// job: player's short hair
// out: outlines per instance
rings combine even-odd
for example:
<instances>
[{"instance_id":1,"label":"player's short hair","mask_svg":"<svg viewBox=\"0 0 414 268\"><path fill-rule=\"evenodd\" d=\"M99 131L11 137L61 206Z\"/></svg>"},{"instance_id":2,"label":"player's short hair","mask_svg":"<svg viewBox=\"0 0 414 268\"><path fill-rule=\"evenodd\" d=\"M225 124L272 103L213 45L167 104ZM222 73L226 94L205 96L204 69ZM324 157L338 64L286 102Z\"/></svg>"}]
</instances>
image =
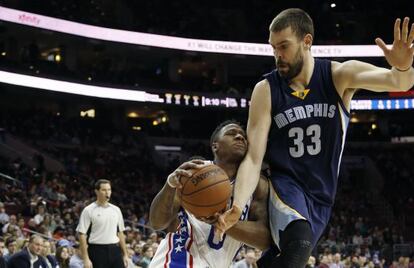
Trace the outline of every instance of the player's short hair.
<instances>
[{"instance_id":1,"label":"player's short hair","mask_svg":"<svg viewBox=\"0 0 414 268\"><path fill-rule=\"evenodd\" d=\"M98 179L100 180L96 181L94 186L96 190L100 190L101 184L110 184L111 186L111 182L109 180L103 179Z\"/></svg>"},{"instance_id":2,"label":"player's short hair","mask_svg":"<svg viewBox=\"0 0 414 268\"><path fill-rule=\"evenodd\" d=\"M307 34L311 34L314 38L314 29L313 22L310 16L306 12L301 9L297 8L291 8L285 10L281 12L274 18L269 27L269 32L278 32L283 30L289 27L291 27L293 33L295 33L298 39L302 39Z\"/></svg>"},{"instance_id":3,"label":"player's short hair","mask_svg":"<svg viewBox=\"0 0 414 268\"><path fill-rule=\"evenodd\" d=\"M219 124L213 132L210 138L210 147L217 139L218 134L221 130L221 129L230 124L234 124L240 126L241 128L241 123L233 119L230 120L227 120Z\"/></svg>"}]
</instances>

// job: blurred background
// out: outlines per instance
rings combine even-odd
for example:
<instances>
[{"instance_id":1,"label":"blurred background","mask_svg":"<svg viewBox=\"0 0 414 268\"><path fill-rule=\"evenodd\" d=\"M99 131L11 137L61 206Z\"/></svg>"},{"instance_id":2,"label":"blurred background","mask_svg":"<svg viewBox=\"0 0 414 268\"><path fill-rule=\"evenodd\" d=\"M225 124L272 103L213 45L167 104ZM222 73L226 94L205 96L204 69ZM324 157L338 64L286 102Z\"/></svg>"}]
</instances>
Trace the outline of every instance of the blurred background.
<instances>
[{"instance_id":1,"label":"blurred background","mask_svg":"<svg viewBox=\"0 0 414 268\"><path fill-rule=\"evenodd\" d=\"M261 76L274 68L274 59L270 56L244 53L216 52L217 44L209 51L173 49L172 39L160 38L157 44L146 46L141 36L132 38L134 32L185 38L183 42L198 40L213 40L225 47L225 41L261 44L267 44L269 23L283 8L301 7L314 18L315 30L314 46L373 45L375 37L380 37L388 43L392 42L394 21L398 17L413 16L413 1L328 1L322 0L278 2L265 0L251 1L151 1L54 0L10 1L0 0L0 227L0 245L4 241L5 249L0 249L0 255L6 258L22 248L31 233L40 233L51 242L51 254L56 254L56 248L67 247L71 256L76 254L75 230L81 210L94 199L93 184L97 179L106 178L112 181L114 203L120 206L128 225L127 241L133 266L145 267L142 258L151 258L164 234L147 228L149 204L163 185L168 174L191 155L201 155L210 158L209 137L217 124L228 119L235 119L246 124L250 94ZM308 267L414 267L414 164L412 157L414 150L414 91L394 94L360 91L353 106L341 170L337 198L331 221L314 254ZM104 39L81 35L85 25L94 26L96 31L126 30L126 42L116 41L110 33ZM360 56L354 58L389 68L384 58ZM344 61L350 59L340 54L334 57L326 53L331 60ZM237 261L252 249L245 248L237 257ZM129 98L127 92L136 92L141 98ZM109 88L113 89L112 95L100 96ZM91 94L78 93L89 88Z\"/></svg>"}]
</instances>

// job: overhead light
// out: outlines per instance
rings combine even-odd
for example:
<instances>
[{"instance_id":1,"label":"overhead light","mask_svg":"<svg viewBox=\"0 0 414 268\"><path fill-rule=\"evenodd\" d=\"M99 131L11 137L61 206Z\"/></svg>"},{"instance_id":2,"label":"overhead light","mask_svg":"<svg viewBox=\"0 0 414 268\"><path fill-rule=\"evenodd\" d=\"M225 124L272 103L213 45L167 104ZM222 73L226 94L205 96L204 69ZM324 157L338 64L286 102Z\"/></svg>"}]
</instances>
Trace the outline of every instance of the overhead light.
<instances>
[{"instance_id":1,"label":"overhead light","mask_svg":"<svg viewBox=\"0 0 414 268\"><path fill-rule=\"evenodd\" d=\"M356 117L351 117L350 122L353 123L358 123L359 121L360 120Z\"/></svg>"},{"instance_id":2,"label":"overhead light","mask_svg":"<svg viewBox=\"0 0 414 268\"><path fill-rule=\"evenodd\" d=\"M82 117L86 117L95 118L95 109L91 109L84 111L80 111L80 116Z\"/></svg>"},{"instance_id":3,"label":"overhead light","mask_svg":"<svg viewBox=\"0 0 414 268\"><path fill-rule=\"evenodd\" d=\"M4 50L1 54L2 56L6 56L7 54Z\"/></svg>"},{"instance_id":4,"label":"overhead light","mask_svg":"<svg viewBox=\"0 0 414 268\"><path fill-rule=\"evenodd\" d=\"M331 3L330 7L331 5L331 8L335 8L336 6L336 4L335 3Z\"/></svg>"},{"instance_id":5,"label":"overhead light","mask_svg":"<svg viewBox=\"0 0 414 268\"><path fill-rule=\"evenodd\" d=\"M131 112L126 115L130 118L138 118L139 117L138 113L134 112Z\"/></svg>"},{"instance_id":6,"label":"overhead light","mask_svg":"<svg viewBox=\"0 0 414 268\"><path fill-rule=\"evenodd\" d=\"M376 128L377 130L377 126L374 122L371 126L371 129L375 130Z\"/></svg>"},{"instance_id":7,"label":"overhead light","mask_svg":"<svg viewBox=\"0 0 414 268\"><path fill-rule=\"evenodd\" d=\"M153 120L152 124L154 125L152 126L156 126L160 123L156 120Z\"/></svg>"},{"instance_id":8,"label":"overhead light","mask_svg":"<svg viewBox=\"0 0 414 268\"><path fill-rule=\"evenodd\" d=\"M164 115L161 119L161 121L165 123L166 121L167 123L167 117L165 116Z\"/></svg>"},{"instance_id":9,"label":"overhead light","mask_svg":"<svg viewBox=\"0 0 414 268\"><path fill-rule=\"evenodd\" d=\"M62 55L58 54L54 56L56 57L54 58L56 62L60 62L61 60L61 56Z\"/></svg>"}]
</instances>

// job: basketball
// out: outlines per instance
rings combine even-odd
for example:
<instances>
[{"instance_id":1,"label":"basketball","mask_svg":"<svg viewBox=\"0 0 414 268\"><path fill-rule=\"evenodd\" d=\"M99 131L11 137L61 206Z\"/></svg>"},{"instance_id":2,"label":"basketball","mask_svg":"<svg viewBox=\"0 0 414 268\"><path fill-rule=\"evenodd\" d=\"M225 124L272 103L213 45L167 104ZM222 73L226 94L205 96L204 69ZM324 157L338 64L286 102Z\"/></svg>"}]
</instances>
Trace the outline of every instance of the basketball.
<instances>
[{"instance_id":1,"label":"basketball","mask_svg":"<svg viewBox=\"0 0 414 268\"><path fill-rule=\"evenodd\" d=\"M183 187L181 188L180 195L183 207L197 217L208 217L213 215L217 212L220 212L225 209L232 192L230 181L225 171L215 164L210 164L198 170L190 177L182 176L180 180Z\"/></svg>"}]
</instances>

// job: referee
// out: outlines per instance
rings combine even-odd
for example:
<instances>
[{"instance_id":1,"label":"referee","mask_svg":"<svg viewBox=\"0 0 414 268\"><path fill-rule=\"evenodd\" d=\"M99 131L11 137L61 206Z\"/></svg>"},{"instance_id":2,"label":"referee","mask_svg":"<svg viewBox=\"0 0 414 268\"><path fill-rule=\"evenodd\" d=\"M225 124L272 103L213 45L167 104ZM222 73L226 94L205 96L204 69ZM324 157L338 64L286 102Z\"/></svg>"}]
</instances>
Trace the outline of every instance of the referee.
<instances>
[{"instance_id":1,"label":"referee","mask_svg":"<svg viewBox=\"0 0 414 268\"><path fill-rule=\"evenodd\" d=\"M128 261L125 238L123 231L125 230L123 218L121 211L118 207L108 202L111 195L111 184L109 180L98 180L95 184L95 193L97 197L96 201L85 207L81 214L78 226L76 230L79 234L81 253L85 268L123 268L127 267Z\"/></svg>"}]
</instances>

